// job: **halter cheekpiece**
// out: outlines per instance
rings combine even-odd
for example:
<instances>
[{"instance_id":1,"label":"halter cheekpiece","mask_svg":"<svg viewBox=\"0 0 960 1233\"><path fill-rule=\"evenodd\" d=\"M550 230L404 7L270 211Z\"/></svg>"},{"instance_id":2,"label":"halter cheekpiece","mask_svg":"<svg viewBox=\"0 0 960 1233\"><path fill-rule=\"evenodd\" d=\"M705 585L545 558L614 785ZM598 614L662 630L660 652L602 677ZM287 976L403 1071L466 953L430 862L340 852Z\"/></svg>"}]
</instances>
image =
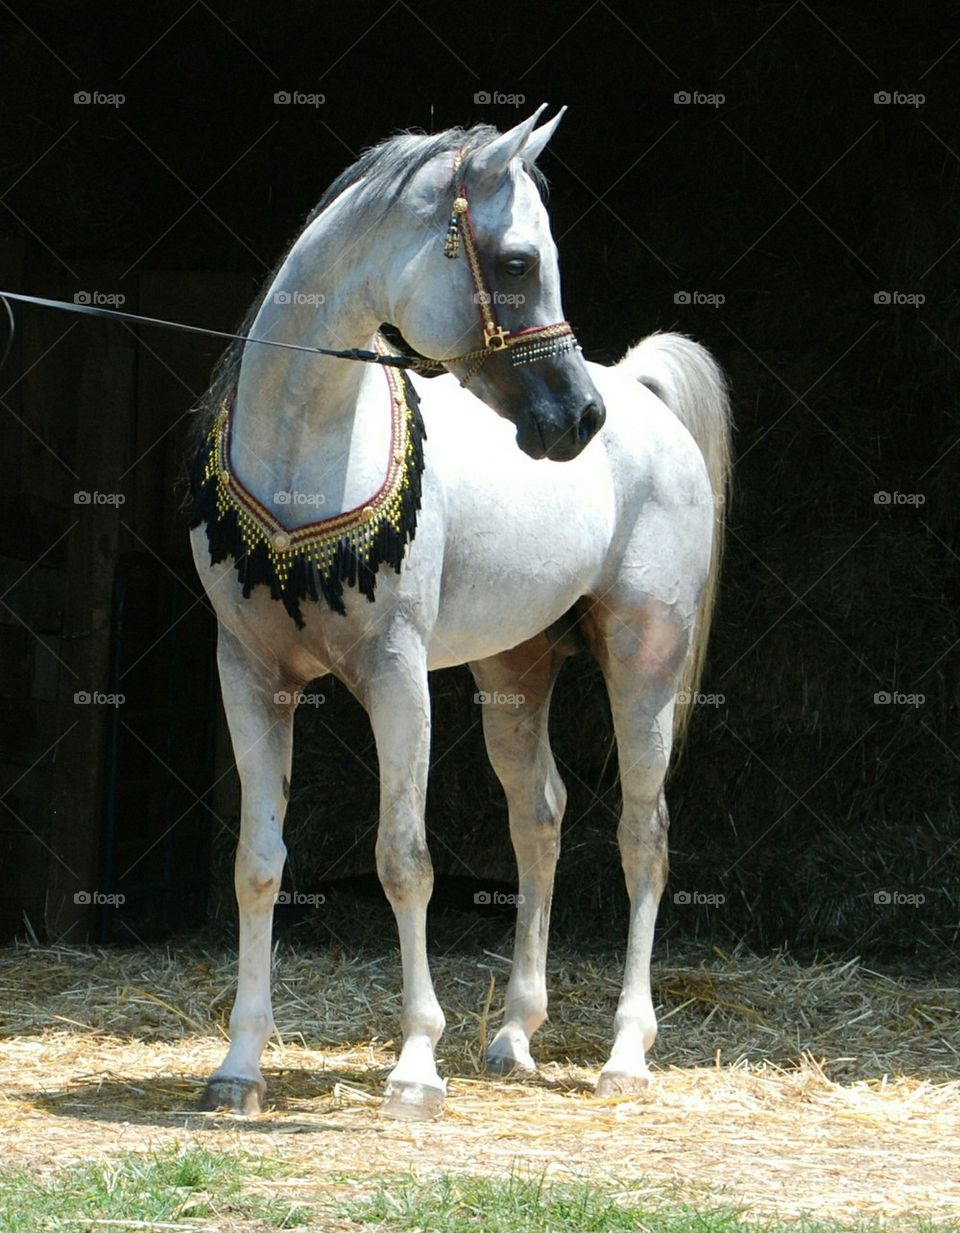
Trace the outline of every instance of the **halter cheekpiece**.
<instances>
[{"instance_id":1,"label":"halter cheekpiece","mask_svg":"<svg viewBox=\"0 0 960 1233\"><path fill-rule=\"evenodd\" d=\"M464 151L458 150L454 160L455 195L443 248L445 257L457 260L463 247L474 288L474 299L478 306L483 336L483 347L440 362L445 366L457 363L471 364L460 383L465 387L490 356L509 349L514 366L560 355L581 348L568 321L541 326L535 326L511 332L504 329L497 319L494 300L484 276L471 218L465 183L461 173Z\"/></svg>"}]
</instances>

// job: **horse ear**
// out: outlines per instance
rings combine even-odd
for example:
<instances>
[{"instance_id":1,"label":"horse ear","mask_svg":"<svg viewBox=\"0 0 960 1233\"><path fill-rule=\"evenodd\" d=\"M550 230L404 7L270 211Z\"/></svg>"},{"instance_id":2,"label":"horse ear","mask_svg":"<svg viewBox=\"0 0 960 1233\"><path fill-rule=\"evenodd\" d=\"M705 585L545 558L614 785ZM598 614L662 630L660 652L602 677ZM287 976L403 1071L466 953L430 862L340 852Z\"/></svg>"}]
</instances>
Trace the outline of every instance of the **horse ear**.
<instances>
[{"instance_id":1,"label":"horse ear","mask_svg":"<svg viewBox=\"0 0 960 1233\"><path fill-rule=\"evenodd\" d=\"M505 133L499 135L477 149L471 160L472 176L478 184L490 187L497 183L506 171L511 161L520 154L533 133L538 119L547 106L543 103L530 117Z\"/></svg>"},{"instance_id":2,"label":"horse ear","mask_svg":"<svg viewBox=\"0 0 960 1233\"><path fill-rule=\"evenodd\" d=\"M535 163L553 135L567 109L565 104L553 119L542 125L533 132L523 146L523 153L525 161L531 164Z\"/></svg>"}]
</instances>

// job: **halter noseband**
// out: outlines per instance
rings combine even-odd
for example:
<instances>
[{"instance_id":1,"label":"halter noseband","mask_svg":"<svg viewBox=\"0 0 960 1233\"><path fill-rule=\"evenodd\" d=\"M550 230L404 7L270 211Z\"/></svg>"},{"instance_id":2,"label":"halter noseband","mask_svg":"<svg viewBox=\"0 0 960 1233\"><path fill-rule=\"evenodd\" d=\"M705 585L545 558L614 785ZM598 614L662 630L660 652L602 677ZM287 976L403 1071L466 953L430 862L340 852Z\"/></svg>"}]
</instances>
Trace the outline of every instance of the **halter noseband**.
<instances>
[{"instance_id":1,"label":"halter noseband","mask_svg":"<svg viewBox=\"0 0 960 1233\"><path fill-rule=\"evenodd\" d=\"M443 250L446 257L456 259L460 254L461 240L475 292L474 298L478 306L483 334L483 347L440 362L444 364L469 363L470 367L460 383L465 387L490 356L510 349L512 362L515 366L581 349L570 324L565 321L543 326L535 326L511 332L504 329L497 319L493 297L490 292L481 265L467 199L464 179L460 177L458 182ZM464 152L458 149L454 162L454 178L458 178Z\"/></svg>"}]
</instances>

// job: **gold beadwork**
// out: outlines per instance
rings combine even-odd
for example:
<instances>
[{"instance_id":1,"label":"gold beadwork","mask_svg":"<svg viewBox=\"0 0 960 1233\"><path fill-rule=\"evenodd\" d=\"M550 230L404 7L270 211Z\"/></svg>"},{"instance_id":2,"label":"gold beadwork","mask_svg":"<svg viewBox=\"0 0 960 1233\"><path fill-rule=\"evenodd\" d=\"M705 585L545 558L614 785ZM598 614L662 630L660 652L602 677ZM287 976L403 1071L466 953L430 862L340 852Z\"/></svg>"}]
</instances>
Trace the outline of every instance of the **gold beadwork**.
<instances>
[{"instance_id":1,"label":"gold beadwork","mask_svg":"<svg viewBox=\"0 0 960 1233\"><path fill-rule=\"evenodd\" d=\"M461 183L460 191L452 203L452 208L443 250L447 258L455 259L459 256L460 248L460 232L462 221L468 209L468 202L463 193L463 187ZM462 159L462 151L458 150L454 159L454 177L458 175Z\"/></svg>"},{"instance_id":2,"label":"gold beadwork","mask_svg":"<svg viewBox=\"0 0 960 1233\"><path fill-rule=\"evenodd\" d=\"M285 591L294 563L301 558L311 563L322 577L334 566L340 544L346 544L360 559L369 562L375 549L377 522L383 522L402 535L404 502L415 464L415 413L406 397L406 386L397 369L383 367L390 388L391 424L391 445L384 484L371 500L358 509L294 529L287 529L229 470L230 398L225 399L210 428L202 482L215 481L216 506L219 519L234 512L245 552L250 556L260 544L265 549L281 589ZM385 351L378 337L377 350Z\"/></svg>"}]
</instances>

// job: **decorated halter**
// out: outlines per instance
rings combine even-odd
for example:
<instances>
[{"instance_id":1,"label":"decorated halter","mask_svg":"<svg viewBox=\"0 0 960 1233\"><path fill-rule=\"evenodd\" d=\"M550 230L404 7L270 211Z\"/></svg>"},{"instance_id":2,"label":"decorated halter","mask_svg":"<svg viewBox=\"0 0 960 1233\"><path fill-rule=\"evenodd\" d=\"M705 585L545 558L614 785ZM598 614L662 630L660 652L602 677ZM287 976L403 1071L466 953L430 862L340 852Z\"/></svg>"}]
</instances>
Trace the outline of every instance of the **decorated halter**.
<instances>
[{"instance_id":1,"label":"decorated halter","mask_svg":"<svg viewBox=\"0 0 960 1233\"><path fill-rule=\"evenodd\" d=\"M443 250L446 257L453 259L459 258L462 243L475 293L483 334L484 346L444 361L446 367L457 362L471 365L459 383L465 387L491 355L510 350L513 365L517 366L580 349L572 328L566 321L543 326L535 326L511 332L504 329L498 321L492 296L483 273L470 214L464 179L460 175L464 151L458 150L454 160L454 179L459 178Z\"/></svg>"},{"instance_id":2,"label":"decorated halter","mask_svg":"<svg viewBox=\"0 0 960 1233\"><path fill-rule=\"evenodd\" d=\"M391 398L391 442L386 478L378 491L363 504L333 517L297 527L288 527L243 484L232 468L231 443L235 390L224 399L197 452L191 477L189 518L192 528L205 523L212 565L232 556L245 598L260 584L268 587L272 598L281 601L299 629L305 625L300 601L324 599L332 610L344 614L343 585L355 587L373 602L378 570L384 564L399 573L406 549L415 536L420 505L424 431L416 389L402 367L389 364L402 358L390 355L378 335L375 352L317 352L382 363ZM499 324L478 254L461 167L463 151L458 151L453 165L457 188L444 248L445 256L457 259L463 246L475 292L483 334L483 347L443 361L403 357L403 366L428 371L460 362L470 365L460 384L467 385L490 355L509 350L515 366L580 349L572 328L566 321L509 332Z\"/></svg>"}]
</instances>

